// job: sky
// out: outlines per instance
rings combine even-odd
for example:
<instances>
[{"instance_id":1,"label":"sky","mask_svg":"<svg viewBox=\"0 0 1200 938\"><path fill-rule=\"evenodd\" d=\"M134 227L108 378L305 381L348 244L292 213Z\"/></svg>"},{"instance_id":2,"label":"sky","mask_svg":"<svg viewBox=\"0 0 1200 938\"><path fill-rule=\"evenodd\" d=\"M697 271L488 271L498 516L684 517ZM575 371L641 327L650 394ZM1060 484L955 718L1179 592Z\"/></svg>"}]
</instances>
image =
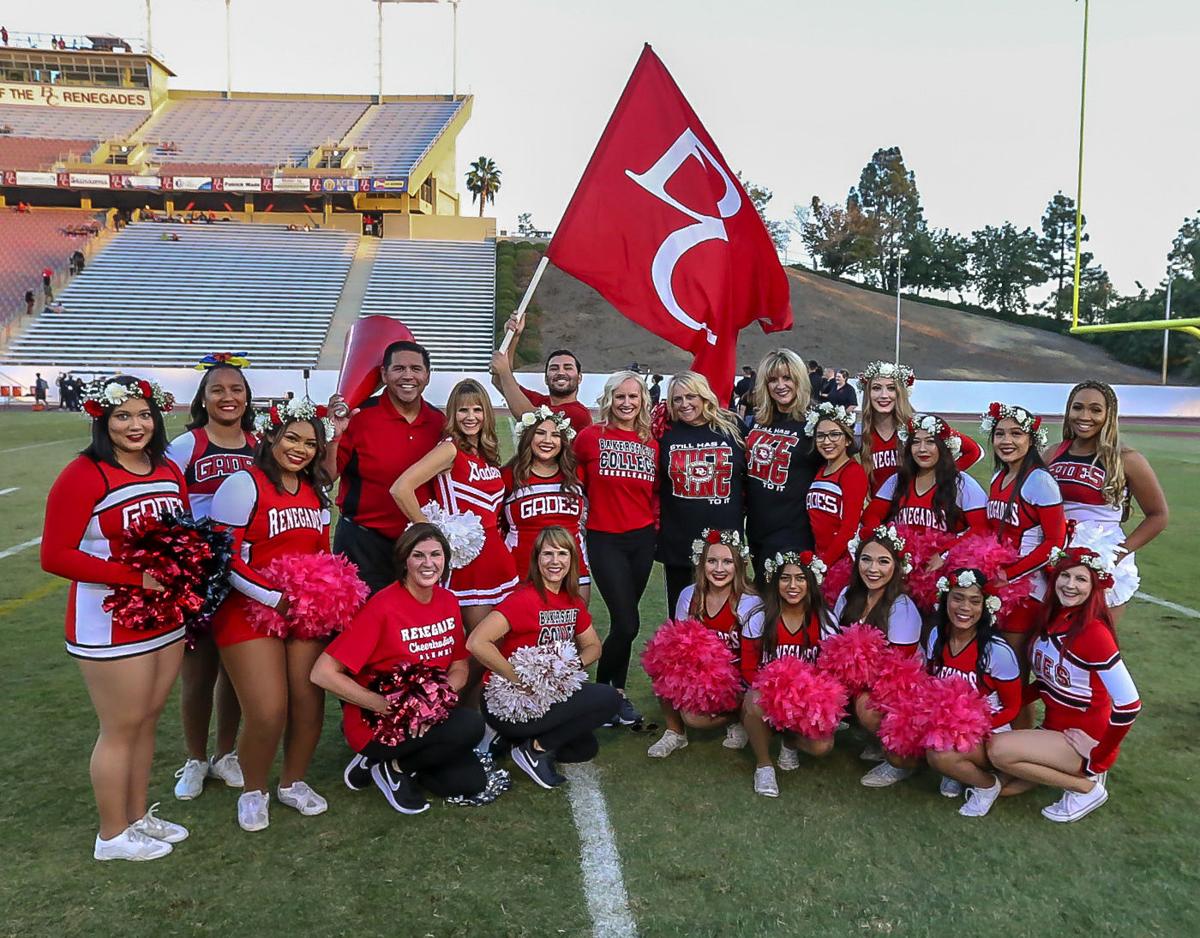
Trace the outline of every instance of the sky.
<instances>
[{"instance_id":1,"label":"sky","mask_svg":"<svg viewBox=\"0 0 1200 938\"><path fill-rule=\"evenodd\" d=\"M654 46L733 168L775 192L767 216L782 219L813 196L842 201L876 148L897 145L914 172L929 224L964 233L1004 221L1033 228L1055 191L1075 192L1083 2L1076 0L871 0L462 0L458 17L458 90L475 95L473 116L458 138L460 177L474 157L489 155L503 171L503 185L491 213L510 231L523 211L541 228L555 227L645 41ZM1200 213L1200 175L1192 171L1200 145L1200 97L1193 67L1200 44L1200 6L1188 0L1095 0L1091 7L1083 203L1091 249L1123 294L1161 281L1171 240L1185 217ZM232 83L235 91L372 93L377 89L376 4L370 0L232 0ZM385 93L446 93L452 89L452 10L443 3L384 5ZM153 0L153 44L177 75L173 88L223 89L226 83L224 0ZM59 0L50 6L0 12L9 29L75 34L98 31L144 36L145 0Z\"/></svg>"}]
</instances>

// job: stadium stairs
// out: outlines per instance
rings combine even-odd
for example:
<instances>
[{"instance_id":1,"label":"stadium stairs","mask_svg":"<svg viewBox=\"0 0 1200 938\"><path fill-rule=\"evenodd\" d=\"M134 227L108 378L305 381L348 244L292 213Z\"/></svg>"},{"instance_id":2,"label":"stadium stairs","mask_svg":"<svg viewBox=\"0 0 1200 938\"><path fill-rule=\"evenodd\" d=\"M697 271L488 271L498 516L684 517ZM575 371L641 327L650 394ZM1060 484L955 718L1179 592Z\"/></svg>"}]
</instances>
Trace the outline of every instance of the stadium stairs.
<instances>
[{"instance_id":1,"label":"stadium stairs","mask_svg":"<svg viewBox=\"0 0 1200 938\"><path fill-rule=\"evenodd\" d=\"M330 328L325 340L318 363L318 368L340 370L346 335L354 322L358 318L374 267L380 241L373 237L362 237L359 241L355 256L341 293Z\"/></svg>"}]
</instances>

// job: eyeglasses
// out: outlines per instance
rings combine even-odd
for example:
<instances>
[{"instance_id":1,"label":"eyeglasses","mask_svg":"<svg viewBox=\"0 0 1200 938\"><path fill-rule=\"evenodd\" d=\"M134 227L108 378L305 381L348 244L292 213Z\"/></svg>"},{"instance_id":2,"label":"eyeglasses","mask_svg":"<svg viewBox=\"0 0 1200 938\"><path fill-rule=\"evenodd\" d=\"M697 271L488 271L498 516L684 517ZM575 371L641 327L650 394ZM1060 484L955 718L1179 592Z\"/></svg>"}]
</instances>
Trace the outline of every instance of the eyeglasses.
<instances>
[{"instance_id":1,"label":"eyeglasses","mask_svg":"<svg viewBox=\"0 0 1200 938\"><path fill-rule=\"evenodd\" d=\"M846 438L846 434L840 431L830 431L828 432L820 432L816 433L814 438L816 442L835 442Z\"/></svg>"}]
</instances>

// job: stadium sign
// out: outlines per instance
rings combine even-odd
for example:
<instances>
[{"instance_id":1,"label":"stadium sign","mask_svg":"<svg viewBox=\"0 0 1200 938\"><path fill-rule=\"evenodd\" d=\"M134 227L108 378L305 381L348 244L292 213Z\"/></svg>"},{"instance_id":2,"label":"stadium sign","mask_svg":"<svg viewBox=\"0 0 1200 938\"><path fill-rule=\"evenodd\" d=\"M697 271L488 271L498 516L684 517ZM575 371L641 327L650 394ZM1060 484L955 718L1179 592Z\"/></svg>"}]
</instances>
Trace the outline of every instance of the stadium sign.
<instances>
[{"instance_id":1,"label":"stadium sign","mask_svg":"<svg viewBox=\"0 0 1200 938\"><path fill-rule=\"evenodd\" d=\"M151 108L150 91L138 89L116 89L58 85L46 83L39 84L0 82L0 104L46 107L92 108L146 110Z\"/></svg>"},{"instance_id":2,"label":"stadium sign","mask_svg":"<svg viewBox=\"0 0 1200 938\"><path fill-rule=\"evenodd\" d=\"M310 192L312 188L310 178L306 177L275 177L271 180L273 191L278 192L305 193Z\"/></svg>"},{"instance_id":3,"label":"stadium sign","mask_svg":"<svg viewBox=\"0 0 1200 938\"><path fill-rule=\"evenodd\" d=\"M213 179L209 177L187 176L164 176L162 180L164 190L213 191Z\"/></svg>"},{"instance_id":4,"label":"stadium sign","mask_svg":"<svg viewBox=\"0 0 1200 938\"><path fill-rule=\"evenodd\" d=\"M353 178L339 177L325 177L321 178L311 178L310 183L310 192L348 192L352 193L358 191L359 180Z\"/></svg>"},{"instance_id":5,"label":"stadium sign","mask_svg":"<svg viewBox=\"0 0 1200 938\"><path fill-rule=\"evenodd\" d=\"M106 189L113 188L113 181L107 173L57 173L59 187L72 188Z\"/></svg>"},{"instance_id":6,"label":"stadium sign","mask_svg":"<svg viewBox=\"0 0 1200 938\"><path fill-rule=\"evenodd\" d=\"M57 186L57 175L52 172L17 171L11 174L12 182L10 183L8 178L10 174L5 173L5 185L53 187Z\"/></svg>"},{"instance_id":7,"label":"stadium sign","mask_svg":"<svg viewBox=\"0 0 1200 938\"><path fill-rule=\"evenodd\" d=\"M408 176L390 176L388 177L373 177L368 180L359 180L363 183L369 183L369 187L364 185L361 191L396 193L408 192Z\"/></svg>"},{"instance_id":8,"label":"stadium sign","mask_svg":"<svg viewBox=\"0 0 1200 938\"><path fill-rule=\"evenodd\" d=\"M213 179L213 191L238 192L258 192L263 191L263 180L258 177L218 177Z\"/></svg>"}]
</instances>

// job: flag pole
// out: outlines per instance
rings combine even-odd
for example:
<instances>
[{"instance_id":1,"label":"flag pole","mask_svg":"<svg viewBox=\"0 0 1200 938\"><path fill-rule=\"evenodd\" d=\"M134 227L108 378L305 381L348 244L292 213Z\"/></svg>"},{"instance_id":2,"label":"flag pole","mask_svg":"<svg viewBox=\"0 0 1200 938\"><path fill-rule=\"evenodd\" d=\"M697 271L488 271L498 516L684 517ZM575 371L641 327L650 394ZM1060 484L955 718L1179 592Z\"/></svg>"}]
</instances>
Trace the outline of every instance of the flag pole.
<instances>
[{"instance_id":1,"label":"flag pole","mask_svg":"<svg viewBox=\"0 0 1200 938\"><path fill-rule=\"evenodd\" d=\"M549 263L547 255L543 255L537 266L514 315L515 319L519 322L524 319L528 305L545 269ZM507 352L515 334L511 330L507 330L498 351Z\"/></svg>"}]
</instances>

